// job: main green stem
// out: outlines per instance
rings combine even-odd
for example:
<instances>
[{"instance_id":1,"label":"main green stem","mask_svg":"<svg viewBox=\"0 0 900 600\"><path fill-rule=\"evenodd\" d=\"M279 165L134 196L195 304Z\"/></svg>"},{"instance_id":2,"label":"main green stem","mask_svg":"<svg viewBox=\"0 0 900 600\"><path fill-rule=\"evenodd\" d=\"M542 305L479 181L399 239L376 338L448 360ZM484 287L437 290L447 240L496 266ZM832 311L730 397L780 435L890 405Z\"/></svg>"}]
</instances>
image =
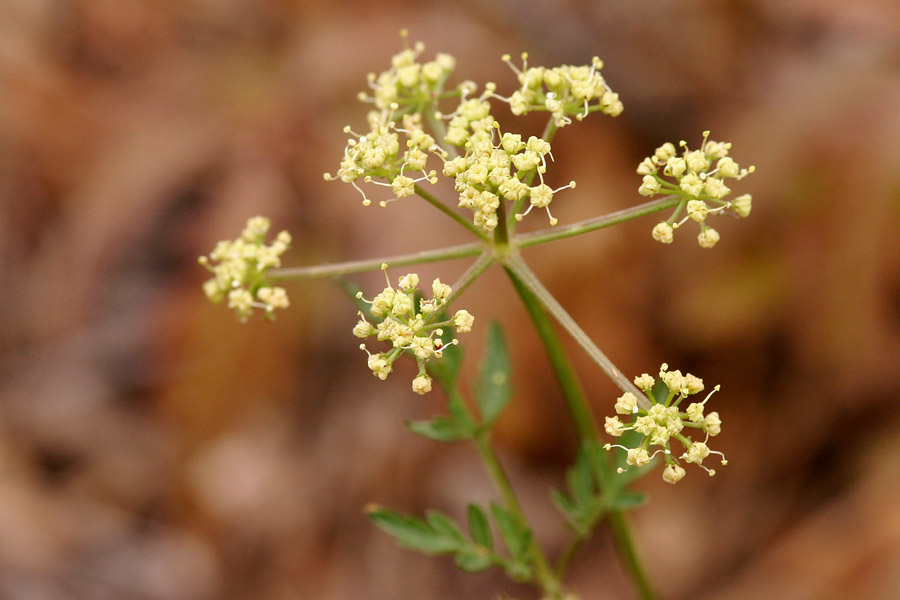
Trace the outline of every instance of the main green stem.
<instances>
[{"instance_id":1,"label":"main green stem","mask_svg":"<svg viewBox=\"0 0 900 600\"><path fill-rule=\"evenodd\" d=\"M527 522L521 505L503 468L490 445L488 435L484 433L475 437L474 441L480 456L494 483L500 492L507 509L523 522ZM549 563L536 539L532 536L532 554L537 578L544 592L552 598L557 598L561 590L560 582Z\"/></svg>"},{"instance_id":2,"label":"main green stem","mask_svg":"<svg viewBox=\"0 0 900 600\"><path fill-rule=\"evenodd\" d=\"M648 398L621 372L574 320L527 266L519 255L510 255L504 260L504 265L508 272L514 273L516 277L536 298L544 309L550 312L554 317L570 334L581 347L624 392L632 392L637 398L639 403L643 409L647 410L652 406Z\"/></svg>"},{"instance_id":3,"label":"main green stem","mask_svg":"<svg viewBox=\"0 0 900 600\"><path fill-rule=\"evenodd\" d=\"M542 299L535 294L530 284L523 280L520 274L521 269L514 266L516 259L524 266L519 257L511 257L503 265L522 301L543 343L563 394L564 401L582 444L594 447L600 437L586 397L574 369L554 329ZM615 544L642 600L655 600L657 596L651 586L643 565L638 557L625 515L619 510L609 510L607 515ZM581 543L578 539L562 559L558 573L564 569ZM610 469L608 464L599 464L595 453L591 452L593 469Z\"/></svg>"},{"instance_id":4,"label":"main green stem","mask_svg":"<svg viewBox=\"0 0 900 600\"><path fill-rule=\"evenodd\" d=\"M527 523L524 511L508 477L490 443L490 430L483 430L472 439L475 446L488 474L502 497L505 508L512 513L523 523ZM537 579L544 592L552 598L558 598L561 591L560 581L554 572L536 539L532 537L531 548ZM474 419L465 402L458 387L454 385L446 390L451 399L467 413L469 418Z\"/></svg>"}]
</instances>

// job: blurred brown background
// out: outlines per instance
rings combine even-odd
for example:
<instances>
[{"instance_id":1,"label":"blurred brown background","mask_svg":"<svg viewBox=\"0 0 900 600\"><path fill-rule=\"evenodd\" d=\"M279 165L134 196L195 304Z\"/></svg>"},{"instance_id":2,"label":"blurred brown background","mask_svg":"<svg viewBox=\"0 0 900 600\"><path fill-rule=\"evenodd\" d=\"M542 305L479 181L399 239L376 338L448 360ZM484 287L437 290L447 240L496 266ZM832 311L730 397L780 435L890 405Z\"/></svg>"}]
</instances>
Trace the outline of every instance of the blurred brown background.
<instances>
[{"instance_id":1,"label":"blurred brown background","mask_svg":"<svg viewBox=\"0 0 900 600\"><path fill-rule=\"evenodd\" d=\"M625 373L652 372L663 361L723 386L712 402L725 421L717 445L731 461L713 480L695 469L675 488L653 476L641 483L651 502L633 516L641 551L664 599L900 598L900 237L900 5L891 0L515 2L380 3L223 0L3 0L0 4L0 539L0 599L436 599L534 597L495 574L461 575L447 561L404 551L368 523L361 508L370 500L415 513L433 506L460 517L468 500L488 501L493 493L470 447L437 445L407 433L401 422L441 411L440 393L421 398L409 393L410 364L383 383L372 378L351 334L355 309L328 280L291 285L292 308L274 324L239 324L227 310L204 301L197 256L238 231L247 217L265 213L297 240L287 262L298 265L412 251L467 240L430 207L409 201L365 209L350 186L321 181L340 161L346 124L364 125L364 107L354 100L368 72L382 70L400 46L397 30L458 58L457 76L513 89L514 79L498 56L529 50L533 64L584 64L598 54L627 111L615 120L598 115L558 133L550 175L559 185L573 178L580 184L553 203L562 223L637 204L635 164L664 140L698 142L703 128L734 144L733 157L759 169L735 189L754 194L754 213L745 221L717 219L722 240L714 251L699 250L688 227L666 248L649 239L654 217L526 252L526 259ZM572 457L574 438L541 350L503 274L494 271L474 285L462 304L479 318L467 344L467 369L475 368L486 322L497 317L506 325L519 375L514 405L501 421L497 444L544 542L556 553L566 540L547 495ZM571 579L586 600L631 598L631 589L602 529L575 562ZM572 348L599 417L610 412L616 389ZM421 277L454 280L466 263L421 267ZM355 279L370 290L380 284L378 274ZM543 118L523 122L537 134Z\"/></svg>"}]
</instances>

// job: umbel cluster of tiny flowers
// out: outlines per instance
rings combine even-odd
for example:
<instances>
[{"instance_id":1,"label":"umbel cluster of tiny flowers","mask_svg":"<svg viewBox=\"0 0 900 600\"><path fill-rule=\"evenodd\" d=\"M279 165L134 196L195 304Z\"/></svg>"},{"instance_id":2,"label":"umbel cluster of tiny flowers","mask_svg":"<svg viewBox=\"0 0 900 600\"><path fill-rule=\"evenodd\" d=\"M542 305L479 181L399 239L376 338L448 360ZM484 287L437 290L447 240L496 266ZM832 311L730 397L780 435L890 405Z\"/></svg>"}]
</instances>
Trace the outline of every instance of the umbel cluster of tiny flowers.
<instances>
[{"instance_id":1,"label":"umbel cluster of tiny flowers","mask_svg":"<svg viewBox=\"0 0 900 600\"><path fill-rule=\"evenodd\" d=\"M698 240L700 247L711 248L720 240L719 233L705 223L708 216L729 211L740 218L749 216L752 206L751 194L744 194L732 200L724 199L732 192L725 182L728 178L738 180L755 171L755 167L742 168L728 155L732 144L708 140L709 131L705 131L703 141L699 150L690 150L685 141L681 141L682 153L678 155L675 146L668 142L657 148L654 154L644 159L637 168L637 173L644 176L638 191L642 195L670 194L680 196L682 200L668 220L658 223L652 231L653 238L661 243L672 244L674 231L688 220L693 220L700 225ZM687 214L679 220L682 210Z\"/></svg>"},{"instance_id":2,"label":"umbel cluster of tiny flowers","mask_svg":"<svg viewBox=\"0 0 900 600\"><path fill-rule=\"evenodd\" d=\"M551 68L527 66L528 53L521 54L523 65L521 70L513 64L509 55L501 57L516 74L521 87L507 98L493 94L508 103L513 115L523 115L536 110L550 111L558 128L573 123L569 115L574 115L579 122L591 112L599 111L614 117L620 114L624 107L617 94L610 89L600 72L604 63L597 57L593 58L590 66L577 66L567 65Z\"/></svg>"},{"instance_id":3,"label":"umbel cluster of tiny flowers","mask_svg":"<svg viewBox=\"0 0 900 600\"><path fill-rule=\"evenodd\" d=\"M526 211L515 214L516 219L520 220L534 208L545 208L552 226L558 223L550 212L549 207L555 193L563 189L576 187L574 181L555 190L543 182L543 174L546 170L546 157L550 152L550 143L531 135L525 142L519 134L506 133L500 134L499 125L494 121L494 127L498 133L499 143L495 144L492 137L468 140L466 154L444 162L443 175L455 178L455 188L459 195L459 206L472 210L474 214L473 223L489 233L498 226L497 210L503 200L515 203L522 202L528 197L530 203ZM533 170L537 171L541 183L534 186L527 185L522 179Z\"/></svg>"},{"instance_id":4,"label":"umbel cluster of tiny flowers","mask_svg":"<svg viewBox=\"0 0 900 600\"><path fill-rule=\"evenodd\" d=\"M390 69L379 74L370 73L368 79L372 94L360 93L359 98L362 102L374 104L377 110L370 111L367 116L369 131L364 134L355 133L348 125L343 131L354 136L348 140L337 175L323 174L326 181L337 179L352 184L362 196L364 206L372 203L356 182L360 181L390 187L395 197L378 203L384 207L390 201L411 196L415 193L415 183L426 182L437 183L436 171L425 172L429 154L443 155L433 137L424 131L421 124L421 111L436 98L445 95L463 97L475 88L473 82L466 82L446 93L444 87L447 79L455 68L456 60L448 54L438 54L433 61L422 63L417 61L425 47L420 41L412 48L406 48L392 58ZM406 149L401 152L400 133L404 136ZM417 178L410 177L407 173L421 174ZM406 44L406 30L401 32ZM398 127L397 118L403 119Z\"/></svg>"},{"instance_id":5,"label":"umbel cluster of tiny flowers","mask_svg":"<svg viewBox=\"0 0 900 600\"><path fill-rule=\"evenodd\" d=\"M627 392L618 398L615 404L616 416L606 417L605 429L608 434L618 437L627 431L636 431L644 436L635 448L609 443L604 446L607 450L618 448L627 451L626 464L638 467L646 465L658 454L663 454L666 464L662 476L666 482L674 484L685 476L685 471L678 459L695 464L706 470L711 477L716 471L701 464L711 454L721 455L721 464L726 465L727 461L721 452L710 450L707 444L710 438L721 433L721 421L717 412L704 413L706 403L719 387L715 387L702 402L691 402L682 413L680 406L686 398L702 392L704 388L703 380L691 374L682 375L680 370L670 371L665 363L661 366L659 377L668 391L665 401L660 403L650 399L647 410L641 406L642 402L631 392ZM654 398L652 391L657 381L650 375L645 373L634 379L634 384L650 398ZM685 427L705 434L704 441L695 441L684 433ZM674 455L671 443L674 439L685 449L679 458ZM619 414L630 421L624 423Z\"/></svg>"},{"instance_id":6,"label":"umbel cluster of tiny flowers","mask_svg":"<svg viewBox=\"0 0 900 600\"><path fill-rule=\"evenodd\" d=\"M265 237L271 226L270 220L259 215L248 220L241 234L237 239L219 241L208 257L202 255L198 261L214 275L203 284L204 293L211 301L217 303L227 298L229 308L234 309L241 320L246 321L255 309L260 309L265 319L274 320L274 310L287 308L290 302L284 288L271 286L266 279L267 269L280 267L280 256L290 247L291 237L287 231L280 232L272 244L266 246Z\"/></svg>"},{"instance_id":7,"label":"umbel cluster of tiny flowers","mask_svg":"<svg viewBox=\"0 0 900 600\"><path fill-rule=\"evenodd\" d=\"M473 211L473 223L488 233L498 225L497 209L504 200L515 204L518 212L529 199L528 209L515 215L519 220L534 207L546 209L552 226L558 222L548 211L555 192L574 186L574 181L555 190L545 183L546 157L552 157L550 143L535 137L523 140L521 134L501 133L487 99L494 97L510 104L513 113L518 115L537 110L550 111L559 127L571 122L570 114L580 119L591 112L600 111L615 116L622 112L622 104L599 73L602 63L596 57L590 66L563 66L551 69L540 67L517 69L504 57L517 74L522 87L507 98L497 94L495 83L487 83L479 96L471 97L478 88L468 80L446 91L445 83L455 67L455 58L439 53L432 62L418 62L424 46L420 43L393 56L390 70L368 77L372 94L361 93L360 99L377 107L367 117L369 132L359 135L346 126L345 132L350 134L337 174L324 174L326 180L339 180L353 185L362 196L364 206L372 203L358 182L382 186L391 190L393 197L379 202L381 206L417 193L416 183L438 183L437 171L426 169L431 155L443 163L442 174L454 179L460 206ZM423 127L423 115L441 134L440 144L464 149L462 157L444 150ZM432 110L437 99L458 99L457 109L447 114ZM536 174L541 180L536 186L529 185Z\"/></svg>"},{"instance_id":8,"label":"umbel cluster of tiny flowers","mask_svg":"<svg viewBox=\"0 0 900 600\"><path fill-rule=\"evenodd\" d=\"M372 325L360 311L360 319L353 329L353 335L363 339L376 335L378 340L390 342L392 349L372 354L364 343L359 346L368 354L368 367L376 377L384 381L391 372L394 361L404 352L412 354L418 364L418 373L412 382L412 390L418 394L424 394L432 390L432 380L426 371L425 364L433 357L440 358L446 346L442 339L444 327L453 327L457 333L470 332L475 319L467 310L459 310L448 320L436 321L442 314L452 293L452 287L436 279L432 282L432 298L428 300L421 298L417 306L415 301L419 283L418 274L410 273L399 278L397 288L392 287L386 273L387 287L370 301L364 299L361 291L356 296L370 305L369 312L378 322ZM449 344L457 344L458 340L454 339Z\"/></svg>"}]
</instances>

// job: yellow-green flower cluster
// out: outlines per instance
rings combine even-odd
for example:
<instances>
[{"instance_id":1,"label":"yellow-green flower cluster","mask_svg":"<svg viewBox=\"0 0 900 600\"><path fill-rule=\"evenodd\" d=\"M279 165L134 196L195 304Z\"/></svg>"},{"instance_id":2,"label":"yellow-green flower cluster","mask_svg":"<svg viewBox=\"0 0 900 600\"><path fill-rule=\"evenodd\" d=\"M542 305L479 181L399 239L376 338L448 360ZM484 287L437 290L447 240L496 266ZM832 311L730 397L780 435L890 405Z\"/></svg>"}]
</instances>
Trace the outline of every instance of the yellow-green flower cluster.
<instances>
[{"instance_id":1,"label":"yellow-green flower cluster","mask_svg":"<svg viewBox=\"0 0 900 600\"><path fill-rule=\"evenodd\" d=\"M399 278L397 288L393 287L385 274L387 286L370 301L363 298L362 291L356 296L370 305L369 313L378 321L374 324L369 322L362 313L353 330L355 336L364 339L375 335L378 341L385 341L391 343L391 350L372 354L364 343L359 346L368 354L368 367L376 377L384 381L391 372L394 361L404 352L412 354L418 364L418 373L412 383L412 390L418 394L424 394L432 390L432 378L426 373L425 363L433 357L441 357L446 345L442 339L444 326L453 328L459 333L470 332L475 319L467 310L458 310L449 320L437 321L445 309L452 294L452 287L435 278L432 283L432 298L428 300L421 298L417 306L415 301L419 283L418 274L410 273ZM454 339L449 344L456 344L458 340ZM381 267L386 270L387 264Z\"/></svg>"},{"instance_id":2,"label":"yellow-green flower cluster","mask_svg":"<svg viewBox=\"0 0 900 600\"><path fill-rule=\"evenodd\" d=\"M513 114L520 115L539 110L550 111L558 128L572 123L571 115L580 121L591 112L599 111L612 116L617 116L623 111L623 105L618 95L610 89L600 72L604 63L595 56L589 66L577 66L567 65L551 68L527 66L527 53L522 54L523 65L521 69L513 65L509 55L504 55L503 59L517 75L521 87L507 98L496 96L509 104Z\"/></svg>"},{"instance_id":3,"label":"yellow-green flower cluster","mask_svg":"<svg viewBox=\"0 0 900 600\"><path fill-rule=\"evenodd\" d=\"M456 146L464 146L469 142L476 143L491 140L495 121L490 112L490 105L483 97L467 99L464 96L456 111L448 115L438 115L442 118L448 119L447 132L444 139L447 143ZM493 85L489 84L488 89L493 89Z\"/></svg>"},{"instance_id":4,"label":"yellow-green flower cluster","mask_svg":"<svg viewBox=\"0 0 900 600\"><path fill-rule=\"evenodd\" d=\"M422 129L420 114L408 114L403 117L402 127L392 120L393 110L370 111L367 118L370 130L366 135L355 134L348 126L344 131L353 135L348 141L337 175L323 174L326 181L337 179L352 184L362 196L364 205L370 205L371 201L356 183L360 179L367 183L389 187L395 196L379 203L384 207L388 202L413 195L416 182L428 181L433 184L437 182L437 171L425 173L425 169L429 153L438 152L434 138ZM400 133L406 138L404 150L401 154ZM422 175L413 179L406 172L418 172Z\"/></svg>"},{"instance_id":5,"label":"yellow-green flower cluster","mask_svg":"<svg viewBox=\"0 0 900 600\"><path fill-rule=\"evenodd\" d=\"M721 452L710 450L707 444L710 438L721 433L721 421L717 412L705 413L705 405L715 391L720 390L718 385L702 402L692 402L682 411L680 406L687 397L695 395L705 390L703 380L689 373L683 375L680 370L670 371L665 363L661 366L658 379L665 385L666 397L664 402L656 402L652 391L658 380L646 373L634 379L635 385L649 397L640 399L631 392L627 392L618 398L615 404L616 416L605 418L605 429L608 434L618 437L627 431L636 431L643 436L637 446L630 448L615 444L605 444L605 449L618 448L627 451L626 464L639 467L646 465L658 454L664 455L665 465L662 477L666 482L674 484L684 477L685 471L679 460L697 465L706 470L711 477L716 471L701 464L711 454L721 455L721 464L726 465L727 461ZM696 441L684 433L685 429L693 429L706 435L703 441ZM674 455L671 444L674 439L685 449L679 458Z\"/></svg>"},{"instance_id":6,"label":"yellow-green flower cluster","mask_svg":"<svg viewBox=\"0 0 900 600\"><path fill-rule=\"evenodd\" d=\"M492 136L485 139L470 139L466 146L466 154L444 162L443 175L455 178L455 188L459 195L459 206L473 210L473 223L488 233L497 227L499 220L497 211L503 201L518 203L528 199L530 203L526 211L515 215L518 221L534 207L546 209L551 225L556 225L557 221L550 212L549 207L555 193L563 189L575 186L575 181L555 190L544 183L543 175L546 170L546 158L552 150L548 141L532 136L525 142L521 135L508 133L499 134L499 125L494 121L493 127L499 135L499 142L495 144ZM540 184L530 186L524 182L531 171L536 171L540 179Z\"/></svg>"},{"instance_id":7,"label":"yellow-green flower cluster","mask_svg":"<svg viewBox=\"0 0 900 600\"><path fill-rule=\"evenodd\" d=\"M431 62L419 62L419 58L425 48L423 42L417 42L411 49L407 43L408 30L402 30L401 35L404 41L404 50L393 56L390 69L379 74L371 73L367 76L372 95L362 92L358 95L361 101L374 103L378 109L386 110L396 103L402 110L408 107L422 107L429 104L434 98L442 93L446 81L455 68L456 60L453 56L439 52Z\"/></svg>"},{"instance_id":8,"label":"yellow-green flower cluster","mask_svg":"<svg viewBox=\"0 0 900 600\"><path fill-rule=\"evenodd\" d=\"M267 269L280 267L280 257L288 249L292 238L287 231L281 231L271 245L266 245L265 238L271 224L268 218L257 216L248 220L238 239L219 241L209 256L203 256L198 259L214 276L203 284L203 291L210 300L217 303L227 298L229 308L234 309L241 320L246 321L255 308L263 311L263 317L269 320L274 319L274 310L289 307L289 300L284 288L271 286L266 279Z\"/></svg>"},{"instance_id":9,"label":"yellow-green flower cluster","mask_svg":"<svg viewBox=\"0 0 900 600\"><path fill-rule=\"evenodd\" d=\"M708 139L710 131L705 131L700 150L690 150L684 140L679 143L682 148L680 155L673 144L668 142L657 148L654 154L644 159L637 168L637 174L644 176L638 192L645 196L668 194L680 196L681 201L669 219L657 224L652 231L653 239L665 244L672 243L674 231L688 220L697 222L701 229L698 239L700 247L712 248L720 239L719 232L705 224L708 216L729 211L740 217L748 217L752 208L752 198L750 194L744 194L732 200L724 200L732 192L725 182L729 179L740 180L754 171L756 167L742 168L728 155L732 144ZM679 221L682 212L686 213Z\"/></svg>"}]
</instances>

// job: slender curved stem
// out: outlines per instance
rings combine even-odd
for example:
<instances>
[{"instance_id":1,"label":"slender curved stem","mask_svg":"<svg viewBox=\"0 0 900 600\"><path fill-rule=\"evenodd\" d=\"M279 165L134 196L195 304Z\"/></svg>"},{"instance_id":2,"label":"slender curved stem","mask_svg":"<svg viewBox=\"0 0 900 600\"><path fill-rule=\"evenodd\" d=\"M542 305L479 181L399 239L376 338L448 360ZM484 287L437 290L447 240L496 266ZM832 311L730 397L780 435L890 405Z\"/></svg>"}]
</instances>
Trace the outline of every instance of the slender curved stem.
<instances>
[{"instance_id":1,"label":"slender curved stem","mask_svg":"<svg viewBox=\"0 0 900 600\"><path fill-rule=\"evenodd\" d=\"M452 286L452 292L450 296L447 300L447 306L451 305L469 286L495 262L494 256L489 252L483 252L479 257L463 274Z\"/></svg>"},{"instance_id":2,"label":"slender curved stem","mask_svg":"<svg viewBox=\"0 0 900 600\"><path fill-rule=\"evenodd\" d=\"M464 244L443 248L407 254L329 264L323 264L304 267L271 269L267 275L274 281L284 281L338 276L361 272L380 270L382 264L387 264L392 267L441 261L475 256L483 252L485 244L478 242Z\"/></svg>"},{"instance_id":3,"label":"slender curved stem","mask_svg":"<svg viewBox=\"0 0 900 600\"><path fill-rule=\"evenodd\" d=\"M545 302L547 297L552 298L517 256L511 256L503 265L521 298L544 345L562 391L567 408L582 444L595 445L598 439L598 432L585 395L572 365L555 333L545 309L550 310ZM606 513L610 521L611 529L619 554L632 578L642 600L653 600L657 597L650 584L645 570L635 549L628 524L620 510L610 510ZM575 554L586 538L579 534L569 545L557 566L557 577L561 578ZM608 462L600 461L595 452L590 452L592 467L598 474L598 483L608 478L599 474L600 470L608 471L611 467ZM535 291L535 283L544 293L538 295ZM534 281L523 280L524 274ZM516 269L511 263L520 262Z\"/></svg>"},{"instance_id":4,"label":"slender curved stem","mask_svg":"<svg viewBox=\"0 0 900 600\"><path fill-rule=\"evenodd\" d=\"M523 523L527 522L523 509L514 491L506 473L499 461L490 444L487 433L475 437L474 442L485 467L503 499L505 507ZM531 547L537 578L544 591L552 598L558 597L561 585L536 539L532 537Z\"/></svg>"},{"instance_id":5,"label":"slender curved stem","mask_svg":"<svg viewBox=\"0 0 900 600\"><path fill-rule=\"evenodd\" d=\"M658 597L651 585L645 570L637 554L626 515L620 510L613 510L608 513L608 520L620 557L626 565L634 583L642 600L654 600Z\"/></svg>"},{"instance_id":6,"label":"slender curved stem","mask_svg":"<svg viewBox=\"0 0 900 600\"><path fill-rule=\"evenodd\" d=\"M501 495L505 508L512 513L523 523L527 523L524 511L507 474L495 452L490 442L490 430L486 429L471 439L490 478ZM561 584L559 579L550 567L548 561L536 539L532 537L531 547L535 565L537 580L545 592L555 599L560 592ZM444 388L451 402L457 404L466 414L470 420L475 419L463 398L458 385L454 382L451 386Z\"/></svg>"},{"instance_id":7,"label":"slender curved stem","mask_svg":"<svg viewBox=\"0 0 900 600\"><path fill-rule=\"evenodd\" d=\"M558 578L562 579L567 571L573 560L575 555L591 534L577 534L571 541L561 556L557 563L556 572Z\"/></svg>"},{"instance_id":8,"label":"slender curved stem","mask_svg":"<svg viewBox=\"0 0 900 600\"><path fill-rule=\"evenodd\" d=\"M623 391L633 393L637 398L642 409L647 410L652 406L650 401L612 362L599 348L551 294L524 262L518 254L510 254L504 260L504 266L515 274L521 283L531 291L538 299L546 310L563 326L592 359Z\"/></svg>"},{"instance_id":9,"label":"slender curved stem","mask_svg":"<svg viewBox=\"0 0 900 600\"><path fill-rule=\"evenodd\" d=\"M414 185L415 193L439 210L448 216L481 239L485 241L488 237L485 232L461 215L457 213L441 202L434 196L418 185Z\"/></svg>"},{"instance_id":10,"label":"slender curved stem","mask_svg":"<svg viewBox=\"0 0 900 600\"><path fill-rule=\"evenodd\" d=\"M629 220L664 210L677 205L681 199L676 196L668 196L633 207L613 212L608 214L559 227L514 236L516 247L527 247L547 242L574 236L614 225Z\"/></svg>"},{"instance_id":11,"label":"slender curved stem","mask_svg":"<svg viewBox=\"0 0 900 600\"><path fill-rule=\"evenodd\" d=\"M520 297L544 346L563 396L570 417L580 440L594 441L598 439L597 427L589 407L588 399L559 339L554 332L552 322L542 308L539 300L527 285L522 280L521 276L507 265L503 265Z\"/></svg>"}]
</instances>

